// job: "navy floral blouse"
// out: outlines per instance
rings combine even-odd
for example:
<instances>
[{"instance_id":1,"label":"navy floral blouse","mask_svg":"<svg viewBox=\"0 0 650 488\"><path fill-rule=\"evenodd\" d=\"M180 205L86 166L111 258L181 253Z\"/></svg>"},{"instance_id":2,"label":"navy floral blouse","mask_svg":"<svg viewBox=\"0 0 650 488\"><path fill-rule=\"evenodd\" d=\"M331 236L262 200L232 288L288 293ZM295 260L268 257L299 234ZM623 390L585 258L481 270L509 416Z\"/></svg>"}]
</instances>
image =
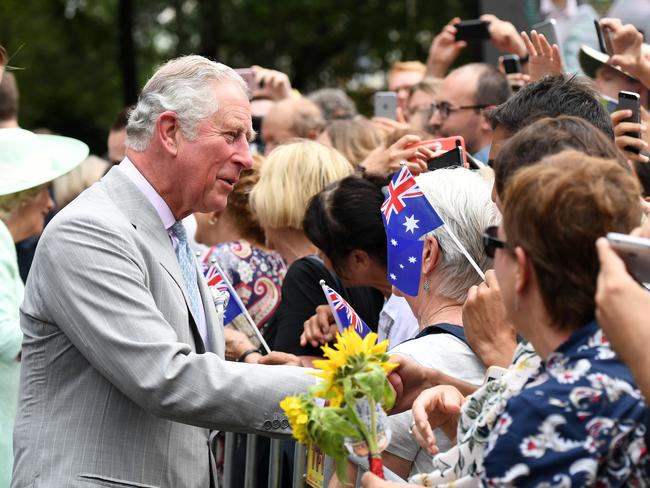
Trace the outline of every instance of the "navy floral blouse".
<instances>
[{"instance_id":1,"label":"navy floral blouse","mask_svg":"<svg viewBox=\"0 0 650 488\"><path fill-rule=\"evenodd\" d=\"M268 252L252 245L247 240L239 240L216 245L210 248L202 260L208 264L213 257L227 276L241 300L259 329L263 333L269 321L273 316L279 305L281 298L281 286L287 270L285 262L277 252L272 251Z\"/></svg>"},{"instance_id":2,"label":"navy floral blouse","mask_svg":"<svg viewBox=\"0 0 650 488\"><path fill-rule=\"evenodd\" d=\"M644 437L645 431L646 405L627 367L619 361L599 327L595 321L576 332L541 364L538 374L531 377L520 394L510 399L490 435L484 461L483 484L487 486L523 486L558 487L598 486L606 487L623 486L646 486L648 482L648 458Z\"/></svg>"}]
</instances>

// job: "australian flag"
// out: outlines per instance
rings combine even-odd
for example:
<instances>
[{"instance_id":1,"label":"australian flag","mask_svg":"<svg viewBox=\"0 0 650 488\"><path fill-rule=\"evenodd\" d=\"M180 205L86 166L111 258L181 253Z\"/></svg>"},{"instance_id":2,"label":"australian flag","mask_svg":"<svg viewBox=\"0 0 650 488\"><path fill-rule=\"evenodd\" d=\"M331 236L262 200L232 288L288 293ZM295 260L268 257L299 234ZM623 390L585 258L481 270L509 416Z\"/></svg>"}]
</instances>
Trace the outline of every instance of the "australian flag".
<instances>
[{"instance_id":1,"label":"australian flag","mask_svg":"<svg viewBox=\"0 0 650 488\"><path fill-rule=\"evenodd\" d=\"M221 298L226 303L224 313L223 326L227 325L240 315L244 313L245 308L236 292L216 262L213 260L209 263L202 261L203 273L212 296L216 303ZM224 293L228 293L227 297Z\"/></svg>"},{"instance_id":2,"label":"australian flag","mask_svg":"<svg viewBox=\"0 0 650 488\"><path fill-rule=\"evenodd\" d=\"M390 283L395 286L404 293L414 296L418 295L421 270L421 263L424 241L420 240L423 235L445 224L418 186L413 176L405 165L394 176L388 187L388 195L381 208L387 239L388 277Z\"/></svg>"},{"instance_id":3,"label":"australian flag","mask_svg":"<svg viewBox=\"0 0 650 488\"><path fill-rule=\"evenodd\" d=\"M356 312L340 295L340 294L328 286L322 279L320 283L327 300L331 308L339 330L342 332L345 328L352 327L363 339L371 330Z\"/></svg>"}]
</instances>

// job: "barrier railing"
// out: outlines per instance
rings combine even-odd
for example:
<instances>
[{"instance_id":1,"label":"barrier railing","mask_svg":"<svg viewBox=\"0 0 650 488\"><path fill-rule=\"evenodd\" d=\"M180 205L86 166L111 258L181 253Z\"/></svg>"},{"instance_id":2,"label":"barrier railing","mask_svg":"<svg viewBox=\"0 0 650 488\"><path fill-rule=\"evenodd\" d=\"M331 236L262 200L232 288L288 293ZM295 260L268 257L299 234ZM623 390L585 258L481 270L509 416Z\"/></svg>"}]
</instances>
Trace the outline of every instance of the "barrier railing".
<instances>
[{"instance_id":1,"label":"barrier railing","mask_svg":"<svg viewBox=\"0 0 650 488\"><path fill-rule=\"evenodd\" d=\"M270 439L269 464L267 488L281 488L282 472L282 463L283 439ZM244 473L244 488L257 488L257 456L258 436L250 434L246 436L246 447ZM293 468L291 484L291 488L302 488L306 486L312 486L307 484L307 449L296 442L293 455ZM242 469L234 463L235 433L225 433L223 460L223 488L233 488L233 469ZM348 460L358 467L355 487L361 487L360 481L363 473L369 469L367 459L351 455ZM333 471L333 462L329 459L323 481L322 488L327 488ZM407 482L388 469L384 468L385 479L398 483L405 483Z\"/></svg>"}]
</instances>

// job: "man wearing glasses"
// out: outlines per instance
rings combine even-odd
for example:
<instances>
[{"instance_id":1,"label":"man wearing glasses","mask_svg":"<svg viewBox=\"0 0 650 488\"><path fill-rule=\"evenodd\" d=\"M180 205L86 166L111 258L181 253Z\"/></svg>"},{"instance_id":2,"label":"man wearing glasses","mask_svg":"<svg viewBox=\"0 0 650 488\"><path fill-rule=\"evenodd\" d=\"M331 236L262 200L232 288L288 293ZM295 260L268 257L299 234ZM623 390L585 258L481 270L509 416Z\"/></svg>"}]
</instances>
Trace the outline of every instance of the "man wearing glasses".
<instances>
[{"instance_id":1,"label":"man wearing glasses","mask_svg":"<svg viewBox=\"0 0 650 488\"><path fill-rule=\"evenodd\" d=\"M452 71L445 77L441 88L435 96L432 105L432 114L429 124L433 131L440 133L444 137L460 135L464 138L467 150L475 158L487 164L492 136L492 127L485 115L485 110L505 102L511 94L510 86L505 76L492 66L484 63L471 63Z\"/></svg>"}]
</instances>

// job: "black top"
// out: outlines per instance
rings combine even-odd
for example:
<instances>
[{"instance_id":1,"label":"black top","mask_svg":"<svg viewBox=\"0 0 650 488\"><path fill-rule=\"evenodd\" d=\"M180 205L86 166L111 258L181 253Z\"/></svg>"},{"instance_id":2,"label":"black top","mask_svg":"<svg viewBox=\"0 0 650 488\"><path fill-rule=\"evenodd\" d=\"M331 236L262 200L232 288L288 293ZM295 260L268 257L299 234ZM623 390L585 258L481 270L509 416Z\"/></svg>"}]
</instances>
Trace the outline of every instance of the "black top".
<instances>
[{"instance_id":1,"label":"black top","mask_svg":"<svg viewBox=\"0 0 650 488\"><path fill-rule=\"evenodd\" d=\"M300 346L300 336L303 331L303 323L314 314L317 306L328 303L319 282L322 278L326 284L338 292L354 309L364 321L373 331L377 330L378 318L384 302L384 297L377 289L365 287L344 288L339 278L329 272L320 259L314 256L309 256L295 261L288 269L282 285L282 299L274 317L270 321L265 336L272 350L282 351L298 355L323 356L320 347L315 348L308 344L305 348Z\"/></svg>"}]
</instances>

